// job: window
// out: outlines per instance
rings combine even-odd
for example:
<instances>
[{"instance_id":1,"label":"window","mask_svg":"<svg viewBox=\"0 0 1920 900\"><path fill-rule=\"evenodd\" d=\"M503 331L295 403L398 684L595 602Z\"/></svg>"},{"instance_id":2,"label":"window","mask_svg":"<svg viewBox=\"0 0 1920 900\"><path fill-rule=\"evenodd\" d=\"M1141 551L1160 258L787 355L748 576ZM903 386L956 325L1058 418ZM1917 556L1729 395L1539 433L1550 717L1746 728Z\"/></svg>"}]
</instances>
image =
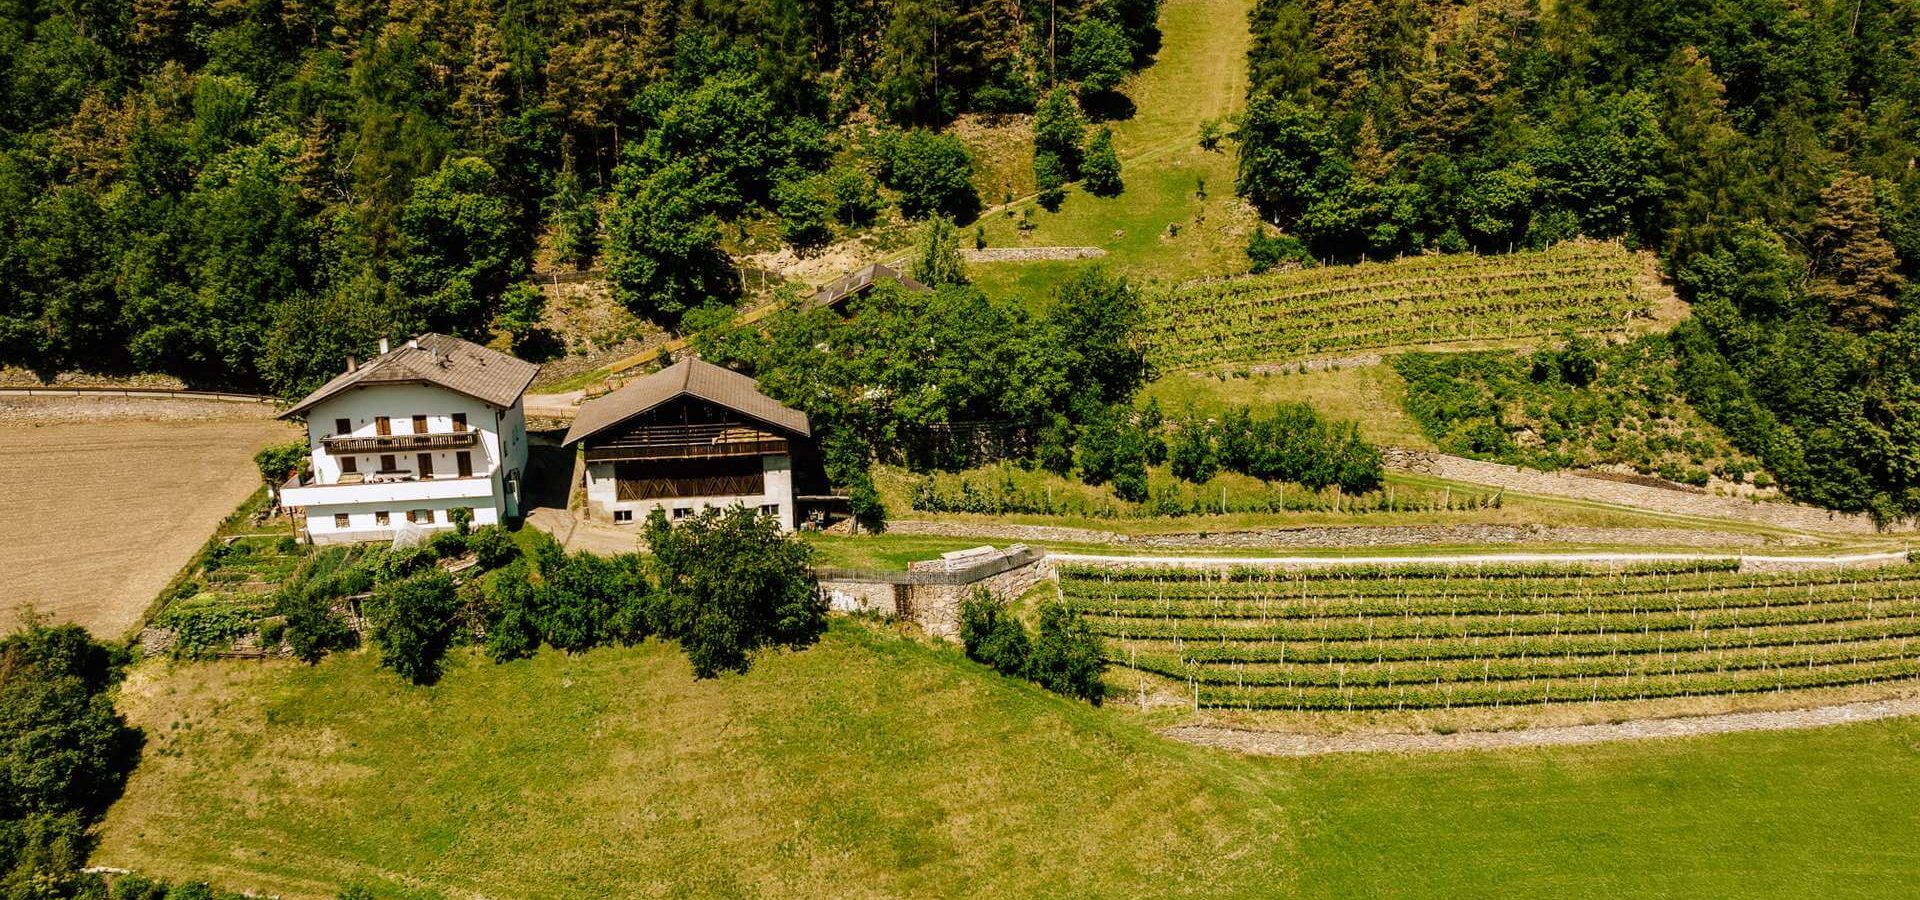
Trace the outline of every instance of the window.
<instances>
[{"instance_id":1,"label":"window","mask_svg":"<svg viewBox=\"0 0 1920 900\"><path fill-rule=\"evenodd\" d=\"M410 512L409 517L410 520L420 524L433 524L435 521L435 511L431 509L421 509Z\"/></svg>"},{"instance_id":2,"label":"window","mask_svg":"<svg viewBox=\"0 0 1920 900\"><path fill-rule=\"evenodd\" d=\"M336 529L347 529L350 525L350 518L349 514L343 513L336 513L334 516L334 525Z\"/></svg>"},{"instance_id":3,"label":"window","mask_svg":"<svg viewBox=\"0 0 1920 900\"><path fill-rule=\"evenodd\" d=\"M692 512L691 507L677 507L673 509L672 518L676 520L687 518Z\"/></svg>"},{"instance_id":4,"label":"window","mask_svg":"<svg viewBox=\"0 0 1920 900\"><path fill-rule=\"evenodd\" d=\"M457 433L463 433L467 431L467 417L465 413L453 413L451 416L453 427L453 431Z\"/></svg>"},{"instance_id":5,"label":"window","mask_svg":"<svg viewBox=\"0 0 1920 900\"><path fill-rule=\"evenodd\" d=\"M417 434L428 434L427 419L426 415L414 415L412 418L412 433Z\"/></svg>"},{"instance_id":6,"label":"window","mask_svg":"<svg viewBox=\"0 0 1920 900\"><path fill-rule=\"evenodd\" d=\"M385 527L390 525L390 515L388 511L377 511L375 514L375 522L377 526Z\"/></svg>"},{"instance_id":7,"label":"window","mask_svg":"<svg viewBox=\"0 0 1920 900\"><path fill-rule=\"evenodd\" d=\"M395 455L391 454L384 454L380 456L380 467L379 471L383 473L391 473L397 471L397 463Z\"/></svg>"},{"instance_id":8,"label":"window","mask_svg":"<svg viewBox=\"0 0 1920 900\"><path fill-rule=\"evenodd\" d=\"M376 430L377 436L390 436L392 432L390 418L385 416L379 416L375 418Z\"/></svg>"},{"instance_id":9,"label":"window","mask_svg":"<svg viewBox=\"0 0 1920 900\"><path fill-rule=\"evenodd\" d=\"M760 514L771 517L778 517L781 508L776 504L768 504L759 506Z\"/></svg>"},{"instance_id":10,"label":"window","mask_svg":"<svg viewBox=\"0 0 1920 900\"><path fill-rule=\"evenodd\" d=\"M344 436L350 434L352 430L350 418L337 418L335 421L335 436Z\"/></svg>"},{"instance_id":11,"label":"window","mask_svg":"<svg viewBox=\"0 0 1920 900\"><path fill-rule=\"evenodd\" d=\"M424 478L430 478L433 474L433 454L429 453L419 453L417 456L417 469L419 477Z\"/></svg>"},{"instance_id":12,"label":"window","mask_svg":"<svg viewBox=\"0 0 1920 900\"><path fill-rule=\"evenodd\" d=\"M613 522L620 523L632 522L634 518L634 514L633 510L627 509L613 511Z\"/></svg>"},{"instance_id":13,"label":"window","mask_svg":"<svg viewBox=\"0 0 1920 900\"><path fill-rule=\"evenodd\" d=\"M463 478L472 476L473 472L471 451L458 451L456 454L456 463L458 475Z\"/></svg>"},{"instance_id":14,"label":"window","mask_svg":"<svg viewBox=\"0 0 1920 900\"><path fill-rule=\"evenodd\" d=\"M350 455L341 457L340 461L342 473L357 473L357 458Z\"/></svg>"}]
</instances>

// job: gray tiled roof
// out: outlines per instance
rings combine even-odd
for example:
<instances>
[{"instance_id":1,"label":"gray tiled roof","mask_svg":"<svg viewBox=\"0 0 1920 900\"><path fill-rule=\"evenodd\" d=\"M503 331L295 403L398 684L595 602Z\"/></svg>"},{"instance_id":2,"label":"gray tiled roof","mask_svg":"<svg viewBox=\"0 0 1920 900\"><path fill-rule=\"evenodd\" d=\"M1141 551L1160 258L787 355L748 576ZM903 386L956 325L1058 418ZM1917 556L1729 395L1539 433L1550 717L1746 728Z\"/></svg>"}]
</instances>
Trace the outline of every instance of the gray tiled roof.
<instances>
[{"instance_id":1,"label":"gray tiled roof","mask_svg":"<svg viewBox=\"0 0 1920 900\"><path fill-rule=\"evenodd\" d=\"M283 413L283 418L301 415L323 401L350 389L385 384L433 384L503 409L516 404L539 370L539 366L461 339L428 332L358 366L355 370L339 375Z\"/></svg>"},{"instance_id":2,"label":"gray tiled roof","mask_svg":"<svg viewBox=\"0 0 1920 900\"><path fill-rule=\"evenodd\" d=\"M867 289L880 280L893 280L909 291L924 293L932 290L914 279L884 264L871 264L860 269L842 276L822 287L813 295L812 302L815 307L837 306L851 296Z\"/></svg>"},{"instance_id":3,"label":"gray tiled roof","mask_svg":"<svg viewBox=\"0 0 1920 900\"><path fill-rule=\"evenodd\" d=\"M754 379L695 358L689 358L624 386L618 390L582 404L565 439L565 444L571 444L652 409L679 396L691 396L725 407L748 417L801 436L810 436L810 426L806 414L785 406L761 393Z\"/></svg>"}]
</instances>

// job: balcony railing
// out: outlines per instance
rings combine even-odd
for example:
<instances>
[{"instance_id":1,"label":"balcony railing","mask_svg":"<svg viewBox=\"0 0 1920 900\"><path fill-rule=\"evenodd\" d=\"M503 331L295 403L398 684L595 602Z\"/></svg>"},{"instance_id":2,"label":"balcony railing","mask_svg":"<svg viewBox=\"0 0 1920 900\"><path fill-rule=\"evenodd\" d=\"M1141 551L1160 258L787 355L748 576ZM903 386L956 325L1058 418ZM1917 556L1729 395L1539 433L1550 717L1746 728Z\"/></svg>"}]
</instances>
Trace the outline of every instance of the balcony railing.
<instances>
[{"instance_id":1,"label":"balcony railing","mask_svg":"<svg viewBox=\"0 0 1920 900\"><path fill-rule=\"evenodd\" d=\"M480 473L470 476L441 476L422 479L407 473L366 474L359 480L322 484L296 476L288 480L281 488L281 502L288 507L370 502L403 502L417 500L472 498L489 497L494 493L491 473Z\"/></svg>"},{"instance_id":2,"label":"balcony railing","mask_svg":"<svg viewBox=\"0 0 1920 900\"><path fill-rule=\"evenodd\" d=\"M470 448L477 444L479 432L469 431L455 432L377 436L339 435L323 438L322 443L329 455L348 453L369 453L414 450L436 450Z\"/></svg>"}]
</instances>

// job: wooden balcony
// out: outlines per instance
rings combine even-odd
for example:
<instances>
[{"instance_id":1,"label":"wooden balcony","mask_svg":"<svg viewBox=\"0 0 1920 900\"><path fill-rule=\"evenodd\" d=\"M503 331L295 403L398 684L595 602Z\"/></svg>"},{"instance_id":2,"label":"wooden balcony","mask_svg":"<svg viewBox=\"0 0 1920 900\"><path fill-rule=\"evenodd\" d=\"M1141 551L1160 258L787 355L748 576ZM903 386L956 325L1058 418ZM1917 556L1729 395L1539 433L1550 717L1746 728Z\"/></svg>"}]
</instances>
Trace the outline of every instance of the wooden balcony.
<instances>
[{"instance_id":1,"label":"wooden balcony","mask_svg":"<svg viewBox=\"0 0 1920 900\"><path fill-rule=\"evenodd\" d=\"M612 438L590 440L586 455L589 462L758 456L784 454L790 451L789 442L783 436L736 424L699 424L695 425L652 425L635 428Z\"/></svg>"},{"instance_id":2,"label":"wooden balcony","mask_svg":"<svg viewBox=\"0 0 1920 900\"><path fill-rule=\"evenodd\" d=\"M328 455L354 453L386 453L400 451L429 451L473 448L478 442L478 431L469 430L461 432L393 435L383 436L339 435L321 439Z\"/></svg>"}]
</instances>

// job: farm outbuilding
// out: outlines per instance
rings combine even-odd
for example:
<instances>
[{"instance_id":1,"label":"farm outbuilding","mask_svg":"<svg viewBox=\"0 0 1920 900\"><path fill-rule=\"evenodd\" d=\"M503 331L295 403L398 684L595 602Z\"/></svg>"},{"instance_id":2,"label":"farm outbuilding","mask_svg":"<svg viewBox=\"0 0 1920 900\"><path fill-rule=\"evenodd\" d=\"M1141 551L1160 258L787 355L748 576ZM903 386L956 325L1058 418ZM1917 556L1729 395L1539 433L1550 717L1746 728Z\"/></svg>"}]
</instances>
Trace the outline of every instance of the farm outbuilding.
<instances>
[{"instance_id":1,"label":"farm outbuilding","mask_svg":"<svg viewBox=\"0 0 1920 900\"><path fill-rule=\"evenodd\" d=\"M565 439L566 446L583 446L585 461L584 487L590 516L621 524L642 522L657 507L676 520L708 507L742 505L778 519L783 528L792 529L801 522L800 500L825 488L808 416L765 396L752 378L697 359L686 359L583 405Z\"/></svg>"}]
</instances>

